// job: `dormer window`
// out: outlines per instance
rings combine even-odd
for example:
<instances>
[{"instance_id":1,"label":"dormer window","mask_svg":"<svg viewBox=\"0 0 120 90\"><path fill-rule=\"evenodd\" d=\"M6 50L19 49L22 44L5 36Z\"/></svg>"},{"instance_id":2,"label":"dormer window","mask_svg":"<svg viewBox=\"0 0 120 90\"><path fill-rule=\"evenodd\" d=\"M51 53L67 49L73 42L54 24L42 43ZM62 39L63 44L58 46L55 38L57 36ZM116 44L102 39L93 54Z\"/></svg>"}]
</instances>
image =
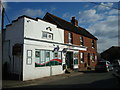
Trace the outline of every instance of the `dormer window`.
<instances>
[{"instance_id":1,"label":"dormer window","mask_svg":"<svg viewBox=\"0 0 120 90\"><path fill-rule=\"evenodd\" d=\"M72 33L70 31L68 34L68 43L72 44Z\"/></svg>"},{"instance_id":2,"label":"dormer window","mask_svg":"<svg viewBox=\"0 0 120 90\"><path fill-rule=\"evenodd\" d=\"M83 46L84 44L83 36L80 36L80 45Z\"/></svg>"}]
</instances>

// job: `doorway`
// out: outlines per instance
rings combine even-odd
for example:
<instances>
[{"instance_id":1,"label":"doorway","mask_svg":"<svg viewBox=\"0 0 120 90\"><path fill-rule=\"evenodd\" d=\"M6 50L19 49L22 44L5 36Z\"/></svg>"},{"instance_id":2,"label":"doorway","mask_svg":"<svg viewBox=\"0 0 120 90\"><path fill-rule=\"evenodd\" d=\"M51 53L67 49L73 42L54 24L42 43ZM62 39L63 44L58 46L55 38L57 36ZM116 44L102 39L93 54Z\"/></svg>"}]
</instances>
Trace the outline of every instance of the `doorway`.
<instances>
[{"instance_id":1,"label":"doorway","mask_svg":"<svg viewBox=\"0 0 120 90\"><path fill-rule=\"evenodd\" d=\"M73 52L67 52L66 55L66 64L69 69L73 69Z\"/></svg>"}]
</instances>

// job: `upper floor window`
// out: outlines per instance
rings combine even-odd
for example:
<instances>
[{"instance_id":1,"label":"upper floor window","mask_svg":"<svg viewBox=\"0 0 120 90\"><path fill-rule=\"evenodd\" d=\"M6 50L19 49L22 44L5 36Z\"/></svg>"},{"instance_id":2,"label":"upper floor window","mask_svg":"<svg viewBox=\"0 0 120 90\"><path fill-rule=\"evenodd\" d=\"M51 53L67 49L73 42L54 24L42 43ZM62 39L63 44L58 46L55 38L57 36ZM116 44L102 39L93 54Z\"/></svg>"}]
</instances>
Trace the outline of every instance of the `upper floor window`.
<instances>
[{"instance_id":1,"label":"upper floor window","mask_svg":"<svg viewBox=\"0 0 120 90\"><path fill-rule=\"evenodd\" d=\"M46 32L42 32L42 38L46 39L53 40L53 34L51 33Z\"/></svg>"},{"instance_id":2,"label":"upper floor window","mask_svg":"<svg viewBox=\"0 0 120 90\"><path fill-rule=\"evenodd\" d=\"M84 61L84 53L82 52L80 54L80 58L82 64Z\"/></svg>"},{"instance_id":3,"label":"upper floor window","mask_svg":"<svg viewBox=\"0 0 120 90\"><path fill-rule=\"evenodd\" d=\"M80 45L83 46L84 44L83 36L80 36Z\"/></svg>"},{"instance_id":4,"label":"upper floor window","mask_svg":"<svg viewBox=\"0 0 120 90\"><path fill-rule=\"evenodd\" d=\"M69 32L68 35L68 43L72 43L73 38L72 37L72 33Z\"/></svg>"},{"instance_id":5,"label":"upper floor window","mask_svg":"<svg viewBox=\"0 0 120 90\"><path fill-rule=\"evenodd\" d=\"M92 42L92 48L95 48L95 43L93 39Z\"/></svg>"}]
</instances>

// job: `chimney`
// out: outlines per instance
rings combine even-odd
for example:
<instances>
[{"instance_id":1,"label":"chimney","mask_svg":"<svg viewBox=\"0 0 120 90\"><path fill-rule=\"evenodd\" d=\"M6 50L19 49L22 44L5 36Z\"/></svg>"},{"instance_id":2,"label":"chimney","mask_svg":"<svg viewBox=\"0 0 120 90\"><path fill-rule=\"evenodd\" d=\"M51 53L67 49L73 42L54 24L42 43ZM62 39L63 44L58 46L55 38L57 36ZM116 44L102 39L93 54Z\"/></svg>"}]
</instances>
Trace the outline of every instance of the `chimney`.
<instances>
[{"instance_id":1,"label":"chimney","mask_svg":"<svg viewBox=\"0 0 120 90\"><path fill-rule=\"evenodd\" d=\"M71 23L76 26L78 26L78 20L75 19L75 17L72 17Z\"/></svg>"}]
</instances>

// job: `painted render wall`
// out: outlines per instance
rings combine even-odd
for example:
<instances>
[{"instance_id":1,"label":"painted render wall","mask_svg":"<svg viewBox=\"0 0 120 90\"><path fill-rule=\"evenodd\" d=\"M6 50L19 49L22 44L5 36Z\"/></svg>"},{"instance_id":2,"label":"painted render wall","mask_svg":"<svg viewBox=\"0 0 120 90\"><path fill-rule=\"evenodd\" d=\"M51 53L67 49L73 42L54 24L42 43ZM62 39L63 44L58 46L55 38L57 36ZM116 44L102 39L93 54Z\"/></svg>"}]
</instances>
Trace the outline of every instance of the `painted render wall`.
<instances>
[{"instance_id":1,"label":"painted render wall","mask_svg":"<svg viewBox=\"0 0 120 90\"><path fill-rule=\"evenodd\" d=\"M23 81L33 79L39 78L47 76L55 75L59 74L64 73L62 66L62 65L51 66L39 67L35 67L35 49L52 50L53 50L55 46L53 45L57 45L59 44L49 43L50 42L53 42L64 43L64 31L56 27L56 25L51 24L47 22L40 20L36 21L25 17L24 20L24 37L27 38L36 39L34 40L31 40L24 39L24 43L23 58ZM46 31L46 28L47 27L51 27L52 29L52 31L47 31L48 32L53 33L53 40L49 40L45 39L42 38L42 31ZM27 55L26 57L27 53L27 50L32 50L32 64L28 65L27 64ZM65 62L65 58L63 54L62 56L62 64L66 63ZM63 45L59 45L60 48L62 48L66 47ZM34 41L37 40L49 41L47 42L38 41ZM62 49L60 49L61 52Z\"/></svg>"},{"instance_id":2,"label":"painted render wall","mask_svg":"<svg viewBox=\"0 0 120 90\"><path fill-rule=\"evenodd\" d=\"M23 37L23 32L24 24L23 26L24 22L24 19L22 18L18 20L19 21L14 22L9 26L7 26L5 32L5 38L4 45L3 49L4 47L3 56L4 54L3 59L3 65L6 61L8 64L8 71L14 73L19 74L20 72L19 73L20 64L18 63L20 63L18 59L20 59L16 56L13 57L12 52L13 46L17 43L23 44L23 40L24 42ZM13 62L13 58L16 58L15 62L14 60ZM13 63L15 64L17 65L13 65ZM12 68L15 67L14 69Z\"/></svg>"},{"instance_id":3,"label":"painted render wall","mask_svg":"<svg viewBox=\"0 0 120 90\"><path fill-rule=\"evenodd\" d=\"M24 59L23 64L23 81L26 80L34 79L36 78L40 78L42 77L54 75L64 73L62 67L62 65L51 66L39 67L35 67L35 49L40 49L49 50L53 50L53 44L40 42L28 40L24 40L25 44L24 45L24 54L23 61ZM32 63L31 65L27 65L27 61L26 63L27 59L27 55L26 57L27 50L32 50ZM62 64L66 63L65 62L65 59L63 58L62 59ZM64 55L62 55L63 56L64 58Z\"/></svg>"},{"instance_id":4,"label":"painted render wall","mask_svg":"<svg viewBox=\"0 0 120 90\"><path fill-rule=\"evenodd\" d=\"M24 26L24 37L35 39L49 41L55 42L64 43L64 30L63 30L59 28L57 28L57 26L53 24L46 22L42 20L38 19L38 21L33 20L25 17ZM45 39L42 38L42 34L43 30L45 32L53 33L53 40L49 40ZM52 31L46 30L47 27L51 27L52 29Z\"/></svg>"}]
</instances>

